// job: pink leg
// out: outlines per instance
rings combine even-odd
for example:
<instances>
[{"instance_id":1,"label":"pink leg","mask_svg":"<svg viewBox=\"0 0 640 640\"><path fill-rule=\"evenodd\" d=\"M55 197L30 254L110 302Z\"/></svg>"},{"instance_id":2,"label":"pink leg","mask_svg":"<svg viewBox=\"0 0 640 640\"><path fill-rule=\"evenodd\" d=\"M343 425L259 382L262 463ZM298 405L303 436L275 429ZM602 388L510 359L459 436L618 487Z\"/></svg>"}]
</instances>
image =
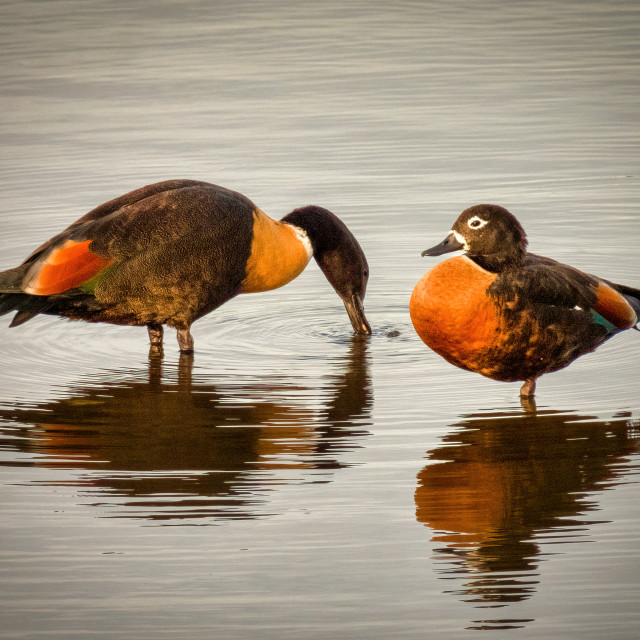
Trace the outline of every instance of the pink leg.
<instances>
[{"instance_id":1,"label":"pink leg","mask_svg":"<svg viewBox=\"0 0 640 640\"><path fill-rule=\"evenodd\" d=\"M535 392L536 384L536 378L531 378L526 380L522 386L520 390L520 397L530 397L534 396Z\"/></svg>"},{"instance_id":2,"label":"pink leg","mask_svg":"<svg viewBox=\"0 0 640 640\"><path fill-rule=\"evenodd\" d=\"M177 330L177 338L179 346L181 352L191 353L194 349L194 342L193 338L190 333L189 327Z\"/></svg>"},{"instance_id":3,"label":"pink leg","mask_svg":"<svg viewBox=\"0 0 640 640\"><path fill-rule=\"evenodd\" d=\"M162 325L158 324L151 324L147 326L150 342L150 354L155 355L162 355L163 347L163 329Z\"/></svg>"}]
</instances>

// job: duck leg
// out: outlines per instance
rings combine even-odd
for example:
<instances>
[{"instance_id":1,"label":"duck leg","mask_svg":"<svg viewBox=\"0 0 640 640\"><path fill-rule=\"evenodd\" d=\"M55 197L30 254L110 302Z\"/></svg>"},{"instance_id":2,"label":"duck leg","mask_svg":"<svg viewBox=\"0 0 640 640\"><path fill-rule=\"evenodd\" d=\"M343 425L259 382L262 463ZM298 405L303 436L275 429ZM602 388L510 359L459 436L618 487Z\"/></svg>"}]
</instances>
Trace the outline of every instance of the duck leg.
<instances>
[{"instance_id":1,"label":"duck leg","mask_svg":"<svg viewBox=\"0 0 640 640\"><path fill-rule=\"evenodd\" d=\"M188 326L185 328L177 329L177 338L179 346L180 351L184 353L192 353L194 349L194 341L192 336L189 331L190 327Z\"/></svg>"},{"instance_id":2,"label":"duck leg","mask_svg":"<svg viewBox=\"0 0 640 640\"><path fill-rule=\"evenodd\" d=\"M520 397L533 397L535 393L536 381L535 377L526 380L522 386L520 390Z\"/></svg>"},{"instance_id":3,"label":"duck leg","mask_svg":"<svg viewBox=\"0 0 640 640\"><path fill-rule=\"evenodd\" d=\"M151 324L147 325L150 342L150 355L162 355L163 347L163 328L161 324Z\"/></svg>"}]
</instances>

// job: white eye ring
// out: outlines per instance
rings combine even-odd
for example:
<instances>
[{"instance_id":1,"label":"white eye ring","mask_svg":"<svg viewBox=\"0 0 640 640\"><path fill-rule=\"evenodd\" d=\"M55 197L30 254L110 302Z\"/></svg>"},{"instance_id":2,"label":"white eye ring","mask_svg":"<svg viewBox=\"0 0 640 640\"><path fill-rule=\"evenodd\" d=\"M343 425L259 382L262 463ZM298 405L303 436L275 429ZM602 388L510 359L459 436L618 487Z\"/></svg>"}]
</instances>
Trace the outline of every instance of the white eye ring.
<instances>
[{"instance_id":1,"label":"white eye ring","mask_svg":"<svg viewBox=\"0 0 640 640\"><path fill-rule=\"evenodd\" d=\"M487 220L485 220L476 215L469 219L467 223L470 228L477 230L481 228L487 224Z\"/></svg>"}]
</instances>

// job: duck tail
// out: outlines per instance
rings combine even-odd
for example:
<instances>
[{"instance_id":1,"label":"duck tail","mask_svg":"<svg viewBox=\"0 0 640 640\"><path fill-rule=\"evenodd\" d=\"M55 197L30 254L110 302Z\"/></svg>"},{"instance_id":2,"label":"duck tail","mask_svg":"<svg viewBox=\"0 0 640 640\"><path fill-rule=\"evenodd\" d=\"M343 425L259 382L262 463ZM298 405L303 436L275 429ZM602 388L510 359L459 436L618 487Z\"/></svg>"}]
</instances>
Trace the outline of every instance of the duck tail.
<instances>
[{"instance_id":1,"label":"duck tail","mask_svg":"<svg viewBox=\"0 0 640 640\"><path fill-rule=\"evenodd\" d=\"M640 289L635 288L625 285L617 284L613 285L624 295L629 296L633 298L638 302L640 302Z\"/></svg>"},{"instance_id":2,"label":"duck tail","mask_svg":"<svg viewBox=\"0 0 640 640\"><path fill-rule=\"evenodd\" d=\"M0 273L0 316L7 314L13 311L17 311L9 326L14 327L22 324L37 315L47 310L52 304L47 296L34 296L23 292L21 288L22 281L28 266L23 265L1 272Z\"/></svg>"},{"instance_id":3,"label":"duck tail","mask_svg":"<svg viewBox=\"0 0 640 640\"><path fill-rule=\"evenodd\" d=\"M625 298L636 312L637 320L635 329L640 330L637 325L640 320L640 290L626 285L616 284L612 284Z\"/></svg>"},{"instance_id":4,"label":"duck tail","mask_svg":"<svg viewBox=\"0 0 640 640\"><path fill-rule=\"evenodd\" d=\"M17 267L0 272L0 294L13 293L18 293L22 292L21 285L26 272L28 268L23 264Z\"/></svg>"},{"instance_id":5,"label":"duck tail","mask_svg":"<svg viewBox=\"0 0 640 640\"><path fill-rule=\"evenodd\" d=\"M48 296L35 296L24 293L2 293L0 296L0 316L7 314L13 311L17 311L9 326L10 327L16 327L26 322L40 313L45 313L52 305Z\"/></svg>"}]
</instances>

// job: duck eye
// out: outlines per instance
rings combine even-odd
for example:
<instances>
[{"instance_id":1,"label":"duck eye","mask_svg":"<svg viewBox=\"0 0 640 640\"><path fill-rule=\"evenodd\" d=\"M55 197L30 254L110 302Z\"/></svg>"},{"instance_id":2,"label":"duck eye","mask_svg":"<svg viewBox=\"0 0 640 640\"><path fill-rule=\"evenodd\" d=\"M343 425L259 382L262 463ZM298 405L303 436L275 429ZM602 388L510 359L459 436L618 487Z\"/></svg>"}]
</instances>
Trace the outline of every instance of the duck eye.
<instances>
[{"instance_id":1,"label":"duck eye","mask_svg":"<svg viewBox=\"0 0 640 640\"><path fill-rule=\"evenodd\" d=\"M468 226L473 229L479 229L488 223L486 222L488 221L481 219L481 218L477 216L473 216L468 222Z\"/></svg>"}]
</instances>

